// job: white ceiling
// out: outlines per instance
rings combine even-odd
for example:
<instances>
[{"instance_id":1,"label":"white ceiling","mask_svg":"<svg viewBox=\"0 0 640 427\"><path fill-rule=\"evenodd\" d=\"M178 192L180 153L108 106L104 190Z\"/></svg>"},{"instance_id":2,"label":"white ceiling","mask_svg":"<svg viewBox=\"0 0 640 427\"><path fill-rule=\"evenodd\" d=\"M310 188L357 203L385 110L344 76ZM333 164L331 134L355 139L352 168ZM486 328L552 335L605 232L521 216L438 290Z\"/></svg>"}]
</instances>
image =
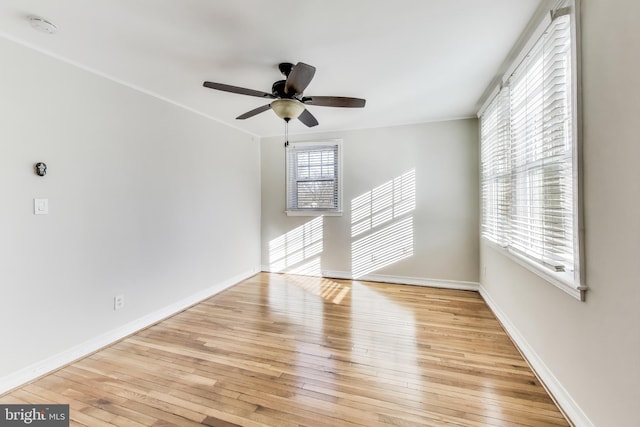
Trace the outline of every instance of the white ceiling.
<instances>
[{"instance_id":1,"label":"white ceiling","mask_svg":"<svg viewBox=\"0 0 640 427\"><path fill-rule=\"evenodd\" d=\"M305 62L318 68L304 95L354 96L368 99L365 109L308 107L321 124L309 130L300 121L292 122L290 133L299 133L376 127L469 117L475 114L480 99L538 6L541 0L163 0L1 0L0 5L0 35L29 46L259 136L280 135L284 124L271 110L244 121L234 120L237 115L269 102L263 99L217 91L201 87L206 80L270 92L272 83L283 78L276 67L279 62ZM49 20L59 28L55 35L44 34L31 29L27 17L34 15Z\"/></svg>"}]
</instances>

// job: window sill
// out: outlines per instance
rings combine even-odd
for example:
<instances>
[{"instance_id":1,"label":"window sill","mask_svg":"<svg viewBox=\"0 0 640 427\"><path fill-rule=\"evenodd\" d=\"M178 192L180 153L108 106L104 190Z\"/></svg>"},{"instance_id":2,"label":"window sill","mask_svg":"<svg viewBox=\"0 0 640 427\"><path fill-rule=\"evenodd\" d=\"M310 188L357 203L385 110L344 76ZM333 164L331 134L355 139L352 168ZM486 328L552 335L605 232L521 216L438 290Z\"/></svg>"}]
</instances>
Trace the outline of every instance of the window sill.
<instances>
[{"instance_id":1,"label":"window sill","mask_svg":"<svg viewBox=\"0 0 640 427\"><path fill-rule=\"evenodd\" d=\"M512 260L521 266L540 277L551 284L580 301L585 301L585 296L587 287L576 284L574 282L572 273L555 273L540 266L526 257L515 252L506 247L501 246L483 236L482 240L489 246Z\"/></svg>"},{"instance_id":2,"label":"window sill","mask_svg":"<svg viewBox=\"0 0 640 427\"><path fill-rule=\"evenodd\" d=\"M342 216L344 212L340 211L332 211L310 210L303 211L301 210L287 210L285 212L287 216Z\"/></svg>"}]
</instances>

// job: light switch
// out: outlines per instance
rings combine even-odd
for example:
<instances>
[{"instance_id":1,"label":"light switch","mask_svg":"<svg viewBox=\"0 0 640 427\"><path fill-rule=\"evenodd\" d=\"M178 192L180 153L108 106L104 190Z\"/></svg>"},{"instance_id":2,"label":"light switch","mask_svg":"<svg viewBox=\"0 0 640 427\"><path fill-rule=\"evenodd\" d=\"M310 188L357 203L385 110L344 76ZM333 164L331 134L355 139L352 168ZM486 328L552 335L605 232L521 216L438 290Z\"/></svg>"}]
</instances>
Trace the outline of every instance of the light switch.
<instances>
[{"instance_id":1,"label":"light switch","mask_svg":"<svg viewBox=\"0 0 640 427\"><path fill-rule=\"evenodd\" d=\"M37 215L44 215L48 214L48 199L34 199L34 214Z\"/></svg>"}]
</instances>

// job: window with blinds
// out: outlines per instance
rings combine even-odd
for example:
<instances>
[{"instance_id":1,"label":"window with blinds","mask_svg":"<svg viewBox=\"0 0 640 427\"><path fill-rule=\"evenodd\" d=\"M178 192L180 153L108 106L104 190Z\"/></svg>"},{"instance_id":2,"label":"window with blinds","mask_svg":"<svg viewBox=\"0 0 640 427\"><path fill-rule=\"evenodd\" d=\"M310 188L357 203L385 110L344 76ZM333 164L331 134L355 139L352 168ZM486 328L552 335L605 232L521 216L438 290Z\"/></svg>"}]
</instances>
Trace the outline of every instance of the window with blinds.
<instances>
[{"instance_id":1,"label":"window with blinds","mask_svg":"<svg viewBox=\"0 0 640 427\"><path fill-rule=\"evenodd\" d=\"M509 128L508 87L504 88L496 97L486 110L481 118L481 169L482 173L481 186L481 197L482 217L481 230L483 235L492 241L504 247L508 246L508 237L511 197L510 187L511 181L510 155L508 134Z\"/></svg>"},{"instance_id":2,"label":"window with blinds","mask_svg":"<svg viewBox=\"0 0 640 427\"><path fill-rule=\"evenodd\" d=\"M497 94L480 115L481 157L481 235L525 261L553 283L580 299L584 297L579 274L579 247L576 230L578 210L577 195L577 144L574 132L575 109L572 76L573 65L571 16L569 8L555 10L543 34L534 42L522 61L508 77Z\"/></svg>"},{"instance_id":3,"label":"window with blinds","mask_svg":"<svg viewBox=\"0 0 640 427\"><path fill-rule=\"evenodd\" d=\"M341 212L341 187L340 183L341 167L341 145L339 141L319 142L290 143L287 148L287 215L309 215Z\"/></svg>"}]
</instances>

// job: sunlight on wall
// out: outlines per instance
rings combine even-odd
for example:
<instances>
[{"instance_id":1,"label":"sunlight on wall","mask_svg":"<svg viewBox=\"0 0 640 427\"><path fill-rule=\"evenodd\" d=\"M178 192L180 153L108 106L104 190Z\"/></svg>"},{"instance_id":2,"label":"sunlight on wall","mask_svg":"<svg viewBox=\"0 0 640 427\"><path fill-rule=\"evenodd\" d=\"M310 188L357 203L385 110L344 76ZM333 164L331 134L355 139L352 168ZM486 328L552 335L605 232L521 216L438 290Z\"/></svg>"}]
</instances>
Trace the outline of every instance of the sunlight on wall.
<instances>
[{"instance_id":1,"label":"sunlight on wall","mask_svg":"<svg viewBox=\"0 0 640 427\"><path fill-rule=\"evenodd\" d=\"M321 273L320 255L323 249L323 217L317 217L312 220L274 239L269 242L269 271L274 272L288 272L296 274L315 275L319 276Z\"/></svg>"},{"instance_id":2,"label":"sunlight on wall","mask_svg":"<svg viewBox=\"0 0 640 427\"><path fill-rule=\"evenodd\" d=\"M413 217L410 216L352 243L352 273L354 278L358 278L371 272L413 255Z\"/></svg>"},{"instance_id":3,"label":"sunlight on wall","mask_svg":"<svg viewBox=\"0 0 640 427\"><path fill-rule=\"evenodd\" d=\"M318 276L321 274L321 260L320 256L316 256L318 257L313 258L307 262L302 263L294 266L286 270L287 273L299 275Z\"/></svg>"},{"instance_id":4,"label":"sunlight on wall","mask_svg":"<svg viewBox=\"0 0 640 427\"><path fill-rule=\"evenodd\" d=\"M415 181L415 168L353 199L351 203L352 213L352 222L351 233L352 237L364 235L352 243L352 277L357 278L413 255L414 238L413 223L413 217L410 213L415 209L416 200Z\"/></svg>"},{"instance_id":5,"label":"sunlight on wall","mask_svg":"<svg viewBox=\"0 0 640 427\"><path fill-rule=\"evenodd\" d=\"M379 186L353 199L351 203L352 215L352 238L410 212L415 209L415 168L411 170L402 175Z\"/></svg>"}]
</instances>

